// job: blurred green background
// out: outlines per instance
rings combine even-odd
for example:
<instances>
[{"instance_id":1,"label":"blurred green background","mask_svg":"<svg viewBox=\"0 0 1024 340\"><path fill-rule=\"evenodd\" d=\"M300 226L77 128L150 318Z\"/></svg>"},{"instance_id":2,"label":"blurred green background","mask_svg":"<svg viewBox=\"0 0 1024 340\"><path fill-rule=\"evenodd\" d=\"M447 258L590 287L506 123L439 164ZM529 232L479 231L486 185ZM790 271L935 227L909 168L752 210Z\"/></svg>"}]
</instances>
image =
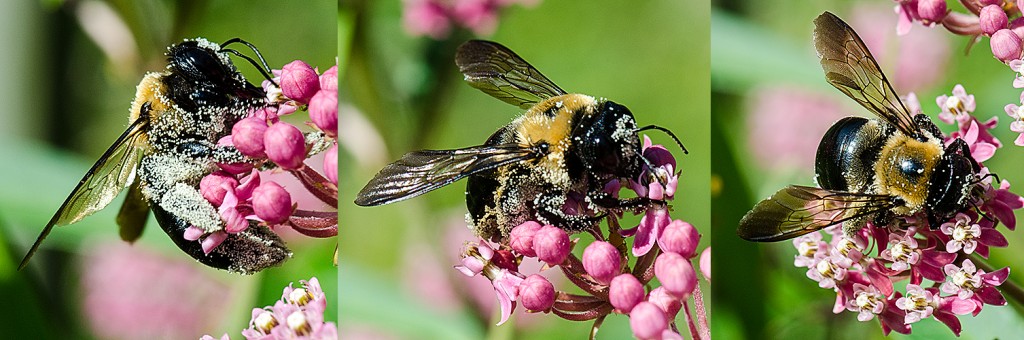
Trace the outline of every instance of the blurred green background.
<instances>
[{"instance_id":1,"label":"blurred green background","mask_svg":"<svg viewBox=\"0 0 1024 340\"><path fill-rule=\"evenodd\" d=\"M174 268L171 277L209 283L222 291L196 292L203 287L145 281L154 278L168 279L168 273L156 268L151 271L126 266L115 278L140 285L134 288L159 300L180 301L180 307L149 305L153 315L168 317L162 323L172 326L182 319L206 318L174 332L154 333L146 338L197 338L204 334L219 336L226 332L236 339L247 325L251 308L272 304L289 283L318 276L331 304L337 301L336 269L332 264L335 240L285 236L295 256L282 267L267 270L255 276L242 276L205 268L173 246L153 220L141 240L127 250L121 245L114 220L122 199L117 199L106 209L72 226L56 228L26 270L19 272L15 268L36 235L85 172L127 126L127 113L136 85L146 71L161 71L165 64L162 53L169 44L200 35L218 42L239 36L258 46L273 69L299 58L324 71L336 62L336 3L330 0L297 2L263 1L212 1L114 0L110 1L5 1L0 7L0 71L9 79L0 86L0 98L9 106L0 112L0 177L5 178L0 185L0 286L7 294L1 325L7 338L107 338L113 336L96 334L89 320L131 328L144 327L146 315L137 315L140 323L116 314L113 307L86 310L82 308L92 292L82 286L80 279L94 269L95 259L106 253L136 254ZM240 70L255 84L262 78L252 66L235 60ZM205 303L191 300L204 296L229 297ZM337 320L336 309L328 308L326 320ZM121 291L122 298L140 293ZM211 316L203 307L220 313Z\"/></svg>"},{"instance_id":2,"label":"blurred green background","mask_svg":"<svg viewBox=\"0 0 1024 340\"><path fill-rule=\"evenodd\" d=\"M982 39L965 55L970 38L954 36L940 27L927 28L915 23L909 35L897 38L893 1L813 1L781 0L767 6L760 2L715 1L712 7L712 137L713 151L712 229L715 251L713 332L716 338L843 338L858 339L882 337L878 321L858 322L854 312L831 313L836 295L806 277L805 270L792 266L795 250L790 241L758 245L735 237L736 223L753 204L788 184L813 185L813 156L818 142L831 123L846 115L867 116L871 115L825 82L811 40L812 20L826 9L845 19L866 41L899 94L916 93L925 112L947 132L955 127L937 121L936 95L950 94L955 84L962 84L978 103L974 114L982 121L999 116L1000 125L992 131L1005 146L985 165L1018 188L1024 184L1024 175L1015 167L1024 162L1024 151L1012 144L1017 135L1009 130L1004 105L1018 102L1020 90L1012 88L1013 71L990 56L988 39ZM1018 338L1022 334L1020 306L986 307L978 317L961 317L964 339ZM942 324L931 318L914 324L911 338L950 338L954 335ZM992 249L990 263L998 268L1019 263L1024 250L1012 247ZM1012 245L1024 242L1022 234L1000 228ZM1021 283L1024 275L1012 267L1010 279ZM949 2L950 9L965 11L957 2ZM908 338L894 333L893 338ZM906 283L896 283L898 290Z\"/></svg>"},{"instance_id":3,"label":"blurred green background","mask_svg":"<svg viewBox=\"0 0 1024 340\"><path fill-rule=\"evenodd\" d=\"M351 203L357 191L381 168L406 152L419 149L449 149L482 144L486 137L524 111L492 98L464 83L452 57L458 44L475 37L493 40L509 47L567 91L606 97L630 108L640 125L658 124L673 130L691 152L683 156L661 132L648 134L675 154L683 173L673 206L673 217L692 222L703 235L699 250L709 245L709 115L709 27L707 2L661 1L628 2L607 0L582 2L542 1L531 7L514 6L501 13L494 35L476 36L460 30L442 41L412 37L402 29L402 0L383 1L355 1L342 5L342 48L341 113L341 197L340 266L342 337L387 337L429 339L524 338L586 337L592 322L570 322L551 315L527 316L519 308L509 323L495 328L497 309L494 294L485 278L466 278L453 269L462 243L473 239L465 224L464 181L405 202L365 209ZM604 322L599 337L613 339L631 336L626 316L613 315ZM629 215L622 225L633 226L640 219ZM577 235L585 245L593 240L587 235ZM483 288L466 287L466 283L483 284ZM568 282L555 282L556 287L569 287ZM685 322L680 315L680 327L685 332Z\"/></svg>"}]
</instances>

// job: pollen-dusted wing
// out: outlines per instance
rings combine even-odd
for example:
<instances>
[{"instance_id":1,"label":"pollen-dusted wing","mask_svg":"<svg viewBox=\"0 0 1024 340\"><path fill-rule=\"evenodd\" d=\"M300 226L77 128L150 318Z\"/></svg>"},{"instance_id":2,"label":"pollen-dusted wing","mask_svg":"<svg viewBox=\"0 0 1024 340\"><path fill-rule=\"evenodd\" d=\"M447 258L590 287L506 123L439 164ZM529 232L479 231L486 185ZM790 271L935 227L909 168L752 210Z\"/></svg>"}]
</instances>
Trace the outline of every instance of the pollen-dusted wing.
<instances>
[{"instance_id":1,"label":"pollen-dusted wing","mask_svg":"<svg viewBox=\"0 0 1024 340\"><path fill-rule=\"evenodd\" d=\"M503 165L546 156L536 150L516 144L502 144L498 145L485 145L453 150L424 150L407 153L401 158L385 167L358 193L355 203L362 206L376 206L399 201L414 197L444 186L470 175L497 168Z\"/></svg>"}]
</instances>

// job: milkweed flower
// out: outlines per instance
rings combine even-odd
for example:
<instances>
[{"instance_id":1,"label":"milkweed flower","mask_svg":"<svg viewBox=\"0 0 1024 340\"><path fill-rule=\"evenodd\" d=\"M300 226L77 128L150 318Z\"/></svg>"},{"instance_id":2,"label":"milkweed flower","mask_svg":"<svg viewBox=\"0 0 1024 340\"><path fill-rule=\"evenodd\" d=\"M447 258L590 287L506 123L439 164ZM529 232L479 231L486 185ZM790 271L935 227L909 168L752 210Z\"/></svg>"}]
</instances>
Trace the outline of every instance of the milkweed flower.
<instances>
[{"instance_id":1,"label":"milkweed flower","mask_svg":"<svg viewBox=\"0 0 1024 340\"><path fill-rule=\"evenodd\" d=\"M483 277L490 280L501 309L499 325L507 321L519 302L532 312L550 314L571 321L594 321L594 333L604 318L613 313L627 315L635 335L642 338L682 338L675 330L675 318L683 308L694 338L710 338L694 262L701 253L701 269L709 279L710 256L708 251L698 252L699 233L690 223L672 218L667 203L674 198L680 174L674 156L663 146L654 144L645 135L641 153L647 160L641 174L624 182L613 180L605 185L605 193L615 198L622 189L632 190L636 196L666 203L654 204L635 214L644 214L636 228L619 229L617 213L606 217L609 226L607 234L598 226L587 232L597 239L584 246L557 225L547 225L533 221L525 221L511 230L507 238L497 243L480 240L467 243L462 252L461 263L454 268L469 277ZM550 281L532 273L521 273L519 263L528 257L545 264L547 271L557 268L575 288L576 293L553 286ZM571 250L577 246L583 246L582 257L578 257ZM588 213L583 204L573 210L577 214ZM633 238L632 252L625 241ZM691 303L698 310L693 313L687 308Z\"/></svg>"},{"instance_id":2,"label":"milkweed flower","mask_svg":"<svg viewBox=\"0 0 1024 340\"><path fill-rule=\"evenodd\" d=\"M981 123L972 114L975 108L974 97L957 84L952 95L938 96L936 103L942 111L941 120L958 128L943 141L948 145L956 138L963 139L970 147L970 154L981 168L975 178L967 209L931 226L925 214L897 217L886 226L869 222L850 239L838 225L796 238L792 242L798 253L794 257L794 266L808 268L807 276L818 282L820 287L834 290L837 295L834 313L848 311L858 313L858 321L868 321L878 318L884 333L894 331L906 334L911 332L912 324L924 319L933 318L943 323L956 335L962 331L959 318L969 314L978 315L985 305L1001 306L1006 303L998 287L1004 283L1010 268L995 269L990 273L977 268L968 255L988 258L990 247L1005 247L1009 244L997 227L1001 224L1012 230L1016 226L1013 211L1024 207L1024 198L1009 191L1010 184L1004 180L996 187L988 170L982 163L993 157L1002 144L987 131L996 128L996 119ZM941 283L941 287L922 287L924 280ZM831 240L827 243L822 235L830 235ZM908 281L904 286L895 285L901 281Z\"/></svg>"},{"instance_id":3,"label":"milkweed flower","mask_svg":"<svg viewBox=\"0 0 1024 340\"><path fill-rule=\"evenodd\" d=\"M324 313L327 307L327 300L316 276L308 280L300 280L300 287L295 287L291 284L283 290L281 299L277 301L272 305L261 308L254 308L251 313L249 327L241 332L242 336L248 340L338 340L338 332L336 323L324 320ZM228 334L224 334L219 340L231 339ZM201 339L218 339L205 334Z\"/></svg>"},{"instance_id":4,"label":"milkweed flower","mask_svg":"<svg viewBox=\"0 0 1024 340\"><path fill-rule=\"evenodd\" d=\"M220 229L207 227L191 226L185 230L185 239L200 242L204 251L210 253L231 235L239 233L255 225L262 225L272 228L285 225L305 236L322 238L337 236L337 141L337 65L322 74L303 61L296 60L277 70L270 70L275 78L263 81L262 86L267 95L264 106L251 112L230 127L231 134L218 141L219 152L229 155L217 165L222 169L202 178L199 185L202 196L214 206L224 223ZM335 209L326 211L314 210L296 204L291 198L300 196L299 190L303 190ZM304 111L310 112L304 130L280 118ZM301 187L283 186L274 176L289 174L301 183ZM322 166L307 166L307 162L325 152Z\"/></svg>"}]
</instances>

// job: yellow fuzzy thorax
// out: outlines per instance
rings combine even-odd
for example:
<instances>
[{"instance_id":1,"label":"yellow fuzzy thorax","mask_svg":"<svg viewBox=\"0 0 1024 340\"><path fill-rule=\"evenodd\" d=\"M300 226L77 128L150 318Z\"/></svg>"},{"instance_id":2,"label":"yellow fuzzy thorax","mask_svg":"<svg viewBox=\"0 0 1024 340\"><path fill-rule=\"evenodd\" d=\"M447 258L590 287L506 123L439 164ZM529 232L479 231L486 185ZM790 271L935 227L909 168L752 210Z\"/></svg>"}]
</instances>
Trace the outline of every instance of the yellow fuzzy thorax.
<instances>
[{"instance_id":1,"label":"yellow fuzzy thorax","mask_svg":"<svg viewBox=\"0 0 1024 340\"><path fill-rule=\"evenodd\" d=\"M572 129L579 115L588 116L594 114L598 102L594 97L580 94L567 94L547 99L531 108L512 125L517 127L516 135L521 145L534 146L544 142L549 144L549 152L547 156L537 161L536 173L548 182L561 188L568 188L571 184L571 180L565 166L565 156L572 142L571 137Z\"/></svg>"},{"instance_id":2,"label":"yellow fuzzy thorax","mask_svg":"<svg viewBox=\"0 0 1024 340\"><path fill-rule=\"evenodd\" d=\"M924 142L899 134L891 136L880 152L878 160L874 165L875 177L875 186L877 193L897 197L905 201L904 205L893 208L893 212L899 215L909 215L917 212L924 208L928 193L930 178L943 153L943 147L940 140L936 138L930 138ZM915 179L908 178L902 175L900 168L900 162L905 159L912 159L920 162L923 166L923 173Z\"/></svg>"}]
</instances>

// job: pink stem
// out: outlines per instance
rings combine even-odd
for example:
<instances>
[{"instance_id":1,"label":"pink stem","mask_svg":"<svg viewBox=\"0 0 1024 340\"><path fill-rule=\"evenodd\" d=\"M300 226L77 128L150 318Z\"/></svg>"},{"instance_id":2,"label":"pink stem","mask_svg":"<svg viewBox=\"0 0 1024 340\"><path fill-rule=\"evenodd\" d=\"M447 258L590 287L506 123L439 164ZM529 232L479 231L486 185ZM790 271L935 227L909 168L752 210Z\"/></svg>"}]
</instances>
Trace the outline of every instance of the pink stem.
<instances>
[{"instance_id":1,"label":"pink stem","mask_svg":"<svg viewBox=\"0 0 1024 340\"><path fill-rule=\"evenodd\" d=\"M308 166L303 166L302 168L288 171L301 181L308 191L322 201L334 207L338 207L338 191L337 187L320 174Z\"/></svg>"}]
</instances>

